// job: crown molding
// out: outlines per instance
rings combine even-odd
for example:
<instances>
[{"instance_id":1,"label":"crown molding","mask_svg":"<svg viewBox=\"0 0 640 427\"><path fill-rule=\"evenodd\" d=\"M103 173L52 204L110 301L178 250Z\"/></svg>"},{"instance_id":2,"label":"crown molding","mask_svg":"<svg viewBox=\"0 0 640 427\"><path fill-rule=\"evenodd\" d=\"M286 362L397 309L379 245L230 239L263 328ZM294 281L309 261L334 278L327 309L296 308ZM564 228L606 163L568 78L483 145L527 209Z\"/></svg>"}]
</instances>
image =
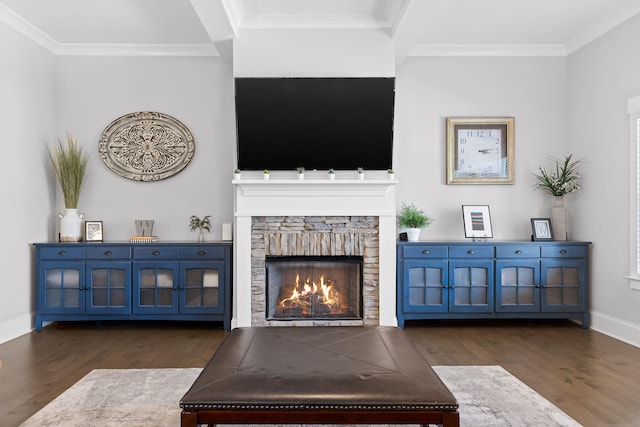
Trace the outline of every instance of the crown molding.
<instances>
[{"instance_id":1,"label":"crown molding","mask_svg":"<svg viewBox=\"0 0 640 427\"><path fill-rule=\"evenodd\" d=\"M214 44L58 44L53 51L56 55L63 56L163 56L167 57L172 56L177 57L182 56L187 57L220 56Z\"/></svg>"},{"instance_id":2,"label":"crown molding","mask_svg":"<svg viewBox=\"0 0 640 427\"><path fill-rule=\"evenodd\" d=\"M567 54L571 54L575 52L633 17L639 13L640 13L640 1L624 9L602 21L596 26L594 26L580 33L567 42L566 45Z\"/></svg>"},{"instance_id":3,"label":"crown molding","mask_svg":"<svg viewBox=\"0 0 640 427\"><path fill-rule=\"evenodd\" d=\"M15 30L51 52L54 52L58 44L54 39L47 35L32 24L1 3L0 4L0 20Z\"/></svg>"},{"instance_id":4,"label":"crown molding","mask_svg":"<svg viewBox=\"0 0 640 427\"><path fill-rule=\"evenodd\" d=\"M533 57L556 56L567 56L567 51L564 45L506 45L492 44L482 45L442 44L419 44L412 47L407 56L421 57L419 56L430 57Z\"/></svg>"}]
</instances>

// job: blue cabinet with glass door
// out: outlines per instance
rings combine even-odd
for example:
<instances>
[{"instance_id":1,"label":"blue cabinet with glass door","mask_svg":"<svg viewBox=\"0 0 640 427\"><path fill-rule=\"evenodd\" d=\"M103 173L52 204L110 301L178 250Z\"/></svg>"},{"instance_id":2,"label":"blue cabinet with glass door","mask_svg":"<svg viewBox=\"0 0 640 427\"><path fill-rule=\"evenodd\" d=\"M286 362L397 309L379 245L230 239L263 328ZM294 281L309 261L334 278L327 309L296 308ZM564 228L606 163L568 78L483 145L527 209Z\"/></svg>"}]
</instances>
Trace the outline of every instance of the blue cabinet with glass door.
<instances>
[{"instance_id":1,"label":"blue cabinet with glass door","mask_svg":"<svg viewBox=\"0 0 640 427\"><path fill-rule=\"evenodd\" d=\"M589 278L588 274L589 242L399 242L397 246L397 314L399 326L403 327L406 320L433 319L548 318L570 318L580 320L584 328L589 327Z\"/></svg>"},{"instance_id":2,"label":"blue cabinet with glass door","mask_svg":"<svg viewBox=\"0 0 640 427\"><path fill-rule=\"evenodd\" d=\"M143 244L121 243L39 243L34 245L36 249L36 330L41 330L43 322L58 320L163 320L222 321L226 330L230 330L231 314L231 242L212 242L208 243L163 243Z\"/></svg>"}]
</instances>

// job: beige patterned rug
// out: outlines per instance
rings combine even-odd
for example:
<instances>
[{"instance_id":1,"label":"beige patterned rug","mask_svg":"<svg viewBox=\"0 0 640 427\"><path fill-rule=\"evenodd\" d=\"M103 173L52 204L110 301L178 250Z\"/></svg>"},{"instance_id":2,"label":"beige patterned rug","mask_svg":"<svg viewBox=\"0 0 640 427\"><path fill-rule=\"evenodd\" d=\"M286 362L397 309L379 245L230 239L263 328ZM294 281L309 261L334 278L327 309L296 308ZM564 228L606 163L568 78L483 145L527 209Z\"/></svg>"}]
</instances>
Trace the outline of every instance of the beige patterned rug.
<instances>
[{"instance_id":1,"label":"beige patterned rug","mask_svg":"<svg viewBox=\"0 0 640 427\"><path fill-rule=\"evenodd\" d=\"M200 368L182 368L178 369L101 369L92 371L24 423L20 427L88 427L92 426L111 427L122 426L147 427L176 427L180 425L180 410L178 403L200 372ZM499 366L435 366L434 369L456 397L460 405L460 419L462 427L476 427L576 426L580 425L551 403Z\"/></svg>"}]
</instances>

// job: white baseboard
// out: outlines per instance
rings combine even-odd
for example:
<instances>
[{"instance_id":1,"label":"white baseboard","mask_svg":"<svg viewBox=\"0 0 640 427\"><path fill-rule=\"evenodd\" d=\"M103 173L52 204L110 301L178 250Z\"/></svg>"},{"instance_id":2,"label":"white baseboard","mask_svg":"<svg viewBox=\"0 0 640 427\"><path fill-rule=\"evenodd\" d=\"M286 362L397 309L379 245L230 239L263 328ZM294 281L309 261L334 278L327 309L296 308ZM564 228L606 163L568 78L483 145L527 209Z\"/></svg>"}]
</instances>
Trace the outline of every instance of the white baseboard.
<instances>
[{"instance_id":1,"label":"white baseboard","mask_svg":"<svg viewBox=\"0 0 640 427\"><path fill-rule=\"evenodd\" d=\"M0 322L0 344L4 343L25 334L30 332L32 329L32 324L33 316L30 314L22 316L16 318L10 319Z\"/></svg>"},{"instance_id":2,"label":"white baseboard","mask_svg":"<svg viewBox=\"0 0 640 427\"><path fill-rule=\"evenodd\" d=\"M640 347L640 325L636 324L602 313L591 311L591 328L597 331L637 347Z\"/></svg>"}]
</instances>

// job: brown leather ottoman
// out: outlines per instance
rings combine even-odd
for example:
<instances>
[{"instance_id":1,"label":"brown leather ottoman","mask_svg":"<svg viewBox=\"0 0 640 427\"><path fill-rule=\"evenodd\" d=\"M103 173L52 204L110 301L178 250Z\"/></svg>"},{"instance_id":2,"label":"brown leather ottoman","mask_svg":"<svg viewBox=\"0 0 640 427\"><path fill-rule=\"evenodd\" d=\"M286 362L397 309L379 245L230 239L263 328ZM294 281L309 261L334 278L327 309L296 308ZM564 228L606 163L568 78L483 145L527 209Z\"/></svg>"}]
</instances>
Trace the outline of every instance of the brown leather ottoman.
<instances>
[{"instance_id":1,"label":"brown leather ottoman","mask_svg":"<svg viewBox=\"0 0 640 427\"><path fill-rule=\"evenodd\" d=\"M182 409L181 422L182 427L194 427L199 424L235 423L241 424L441 424L447 427L459 425L458 403L454 397L401 329L393 327L264 327L235 329L228 336L179 403Z\"/></svg>"}]
</instances>

